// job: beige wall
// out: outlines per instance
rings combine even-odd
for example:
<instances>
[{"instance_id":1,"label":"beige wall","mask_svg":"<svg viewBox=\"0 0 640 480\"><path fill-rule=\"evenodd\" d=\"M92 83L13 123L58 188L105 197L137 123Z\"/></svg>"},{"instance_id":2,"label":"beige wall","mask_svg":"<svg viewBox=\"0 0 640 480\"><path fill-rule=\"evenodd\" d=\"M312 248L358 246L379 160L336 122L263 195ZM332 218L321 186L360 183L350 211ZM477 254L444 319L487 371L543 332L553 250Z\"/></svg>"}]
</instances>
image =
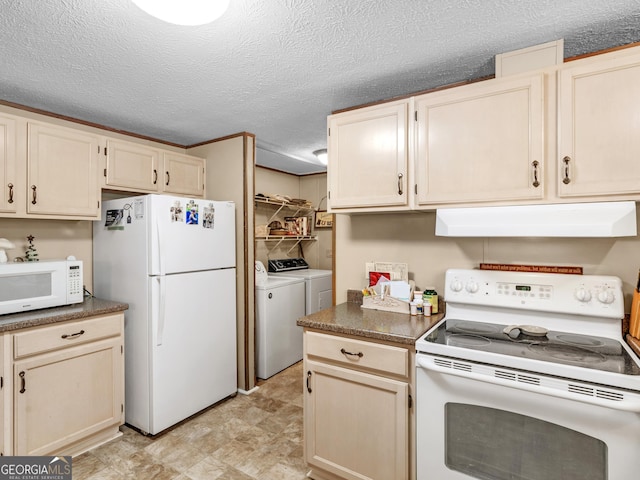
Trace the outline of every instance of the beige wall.
<instances>
[{"instance_id":1,"label":"beige wall","mask_svg":"<svg viewBox=\"0 0 640 480\"><path fill-rule=\"evenodd\" d=\"M286 195L295 198L301 198L311 201L314 208L326 209L326 174L317 174L305 176L296 176L256 166L255 193ZM313 229L313 235L318 237L318 241L309 241L303 242L294 248L294 242L282 242L279 246L272 242L256 241L256 259L261 261L266 265L267 259L305 257L311 268L332 269L332 248L331 229ZM256 209L256 225L266 225L276 212L278 208L257 204ZM273 219L283 222L285 217L294 212L284 209Z\"/></svg>"},{"instance_id":2,"label":"beige wall","mask_svg":"<svg viewBox=\"0 0 640 480\"><path fill-rule=\"evenodd\" d=\"M92 243L93 221L44 220L0 218L0 238L6 238L15 244L16 248L6 252L10 263L17 257L24 257L28 243L26 238L29 234L34 236L34 246L38 253L38 258L42 260L64 259L72 255L83 262L83 277L85 286L91 292L93 288L92 273Z\"/></svg>"},{"instance_id":3,"label":"beige wall","mask_svg":"<svg viewBox=\"0 0 640 480\"><path fill-rule=\"evenodd\" d=\"M630 309L631 294L636 283L640 266L640 237L614 239L604 238L569 239L535 238L489 238L483 239L438 237L434 236L435 226L435 212L417 213L354 215L336 215L336 304L346 301L346 289L360 289L366 285L365 272L365 262L378 261L406 262L409 266L409 275L420 288L433 284L440 293L444 286L444 275L447 268L477 268L480 263L511 263L583 266L585 274L615 275L623 280L626 312Z\"/></svg>"},{"instance_id":4,"label":"beige wall","mask_svg":"<svg viewBox=\"0 0 640 480\"><path fill-rule=\"evenodd\" d=\"M235 136L187 150L189 154L201 157L206 159L206 188L205 197L214 200L230 200L235 202L236 209L237 330L238 389L250 391L255 385L255 320L254 293L253 202L255 143L252 134L240 134Z\"/></svg>"}]
</instances>

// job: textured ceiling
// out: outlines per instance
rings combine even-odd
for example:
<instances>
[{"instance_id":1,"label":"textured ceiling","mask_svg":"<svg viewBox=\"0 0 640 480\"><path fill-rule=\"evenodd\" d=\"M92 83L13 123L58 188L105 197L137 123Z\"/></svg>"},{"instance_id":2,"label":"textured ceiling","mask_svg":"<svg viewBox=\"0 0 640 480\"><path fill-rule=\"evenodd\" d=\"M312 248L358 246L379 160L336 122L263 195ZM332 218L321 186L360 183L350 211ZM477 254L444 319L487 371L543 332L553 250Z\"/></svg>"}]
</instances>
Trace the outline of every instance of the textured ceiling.
<instances>
[{"instance_id":1,"label":"textured ceiling","mask_svg":"<svg viewBox=\"0 0 640 480\"><path fill-rule=\"evenodd\" d=\"M196 27L171 26L146 15L129 0L0 0L0 99L183 145L190 145L242 131L256 134L258 163L298 174L323 171L310 152L326 146L326 117L331 111L492 74L496 54L564 38L565 58L640 40L640 1L636 0L456 0L232 0L228 12L212 24Z\"/></svg>"}]
</instances>

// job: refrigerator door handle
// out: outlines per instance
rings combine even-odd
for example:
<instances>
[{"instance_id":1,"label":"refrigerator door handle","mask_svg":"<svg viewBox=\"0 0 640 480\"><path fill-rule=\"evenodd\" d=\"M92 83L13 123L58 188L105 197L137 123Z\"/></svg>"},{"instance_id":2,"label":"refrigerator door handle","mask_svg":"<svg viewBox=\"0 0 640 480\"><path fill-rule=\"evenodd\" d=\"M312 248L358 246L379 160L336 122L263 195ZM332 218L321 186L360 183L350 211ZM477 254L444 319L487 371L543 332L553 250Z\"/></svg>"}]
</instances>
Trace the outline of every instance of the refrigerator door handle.
<instances>
[{"instance_id":1,"label":"refrigerator door handle","mask_svg":"<svg viewBox=\"0 0 640 480\"><path fill-rule=\"evenodd\" d=\"M159 286L158 327L156 341L156 346L161 346L163 342L163 334L165 322L165 310L166 288L165 279L162 275L156 278Z\"/></svg>"},{"instance_id":2,"label":"refrigerator door handle","mask_svg":"<svg viewBox=\"0 0 640 480\"><path fill-rule=\"evenodd\" d=\"M164 270L163 253L162 244L161 223L156 216L155 218L155 222L157 238L157 243L158 249L157 247L158 264L159 274L164 276L165 272Z\"/></svg>"}]
</instances>

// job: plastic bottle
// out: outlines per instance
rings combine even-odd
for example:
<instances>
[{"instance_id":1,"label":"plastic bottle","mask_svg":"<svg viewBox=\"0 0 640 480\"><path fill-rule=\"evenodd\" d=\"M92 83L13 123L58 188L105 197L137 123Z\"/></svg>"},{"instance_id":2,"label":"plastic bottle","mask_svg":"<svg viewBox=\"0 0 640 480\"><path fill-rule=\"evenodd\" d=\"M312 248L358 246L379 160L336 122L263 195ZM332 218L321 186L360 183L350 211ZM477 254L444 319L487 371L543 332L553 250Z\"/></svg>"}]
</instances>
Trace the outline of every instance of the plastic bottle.
<instances>
[{"instance_id":1,"label":"plastic bottle","mask_svg":"<svg viewBox=\"0 0 640 480\"><path fill-rule=\"evenodd\" d=\"M434 287L425 287L425 289L423 292L423 299L424 303L431 303L431 314L438 314L438 295Z\"/></svg>"}]
</instances>

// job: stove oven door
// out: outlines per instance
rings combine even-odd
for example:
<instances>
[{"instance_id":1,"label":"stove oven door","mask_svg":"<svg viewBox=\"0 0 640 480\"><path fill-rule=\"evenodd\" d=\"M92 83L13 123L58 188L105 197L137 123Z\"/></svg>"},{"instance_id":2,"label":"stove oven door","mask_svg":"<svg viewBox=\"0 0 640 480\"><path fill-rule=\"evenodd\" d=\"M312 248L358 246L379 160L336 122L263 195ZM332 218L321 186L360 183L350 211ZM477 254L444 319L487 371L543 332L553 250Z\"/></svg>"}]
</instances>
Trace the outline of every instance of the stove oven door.
<instances>
[{"instance_id":1,"label":"stove oven door","mask_svg":"<svg viewBox=\"0 0 640 480\"><path fill-rule=\"evenodd\" d=\"M619 480L637 478L640 467L640 396L605 387L589 390L590 385L469 362L436 357L418 353L417 357L416 398L417 480L467 480L472 479L495 480ZM618 393L624 394L624 401L617 397Z\"/></svg>"}]
</instances>

